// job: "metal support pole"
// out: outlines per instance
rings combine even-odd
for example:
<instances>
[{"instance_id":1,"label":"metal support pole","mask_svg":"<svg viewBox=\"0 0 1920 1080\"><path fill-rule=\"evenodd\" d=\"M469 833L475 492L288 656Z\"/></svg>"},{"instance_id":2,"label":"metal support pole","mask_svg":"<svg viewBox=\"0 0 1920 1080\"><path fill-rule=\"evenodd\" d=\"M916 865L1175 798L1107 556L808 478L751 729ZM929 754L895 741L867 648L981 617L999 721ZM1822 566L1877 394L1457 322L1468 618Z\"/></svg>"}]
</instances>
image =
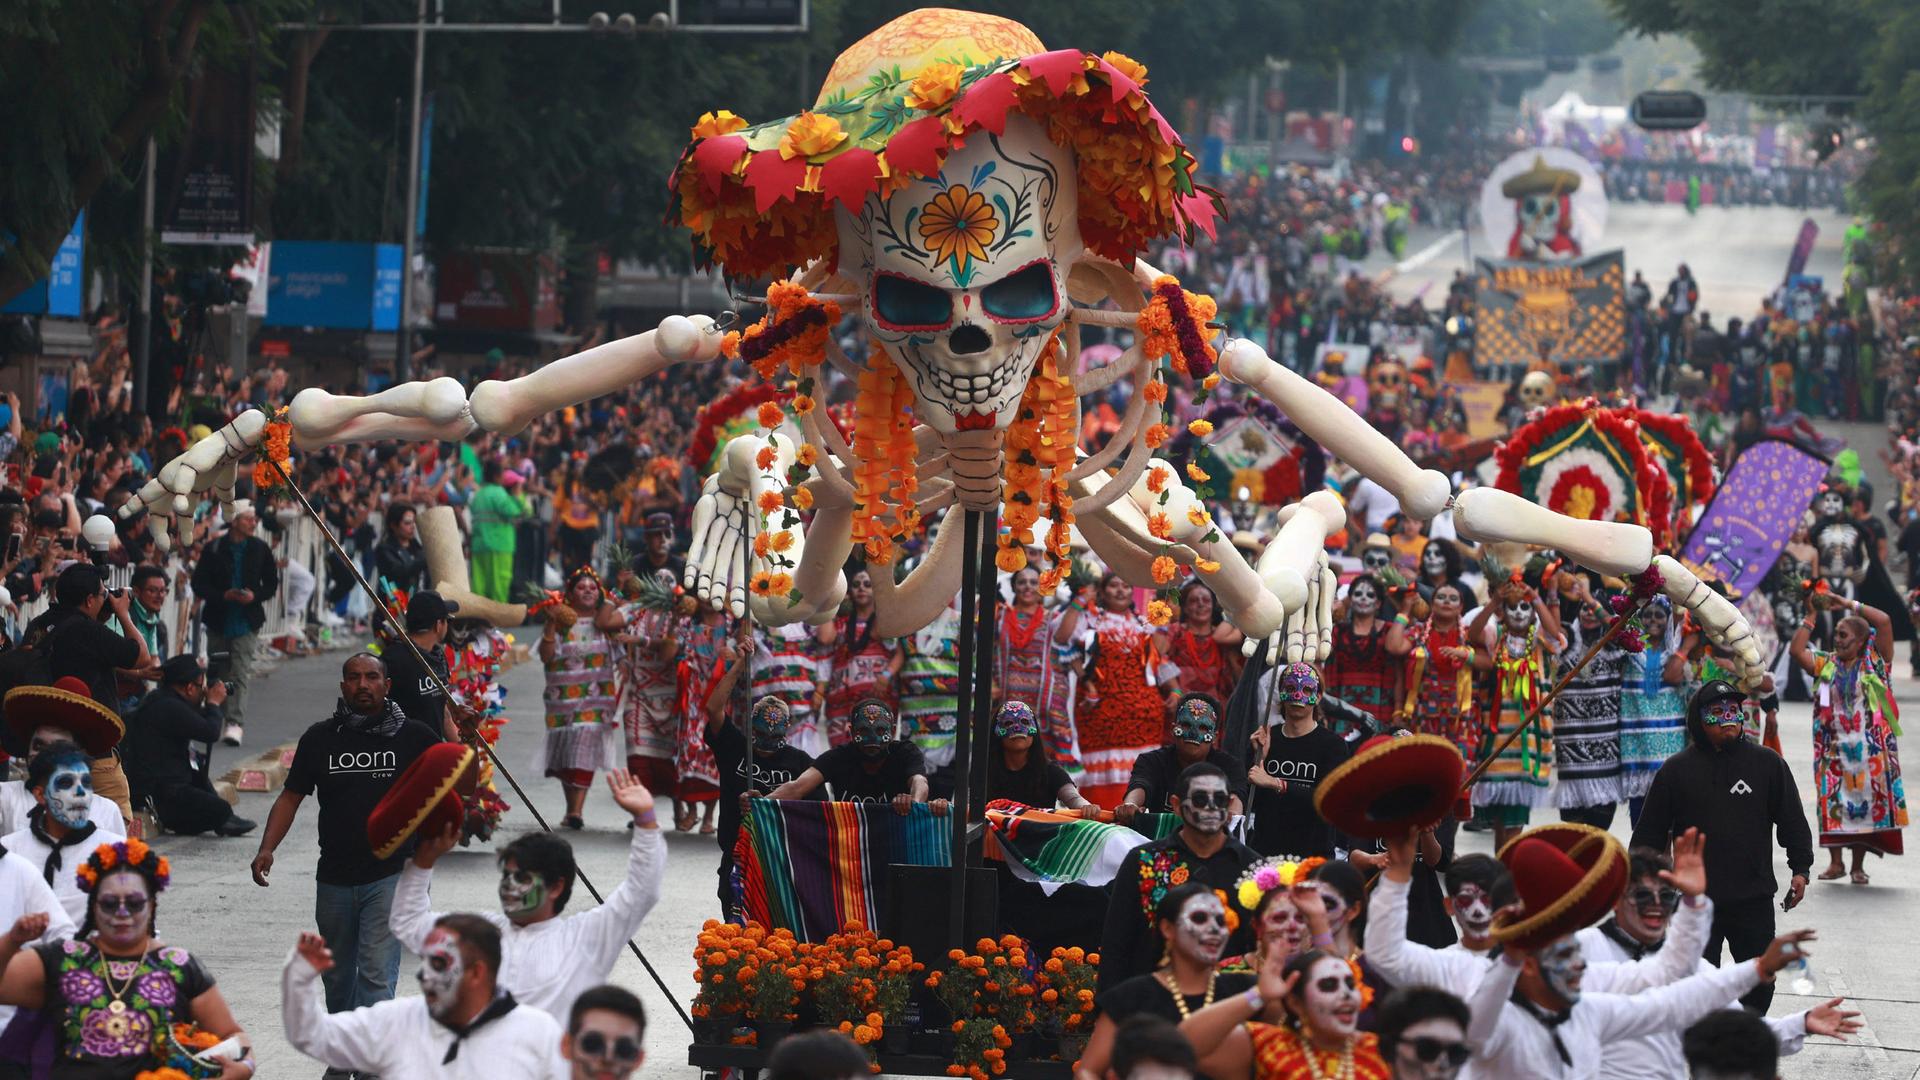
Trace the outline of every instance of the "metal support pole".
<instances>
[{"instance_id":1,"label":"metal support pole","mask_svg":"<svg viewBox=\"0 0 1920 1080\"><path fill-rule=\"evenodd\" d=\"M403 220L403 262L400 289L400 317L396 341L395 382L411 381L413 265L417 250L416 223L419 196L424 62L428 8L428 0L418 0L412 85L406 209Z\"/></svg>"},{"instance_id":2,"label":"metal support pole","mask_svg":"<svg viewBox=\"0 0 1920 1080\"><path fill-rule=\"evenodd\" d=\"M977 584L980 555L980 530L981 512L966 508L961 515L963 557L960 609L959 638L956 644L961 691L957 700L954 766L954 794L950 801L948 818L951 828L951 872L953 881L950 896L948 947L964 947L967 855L967 829L970 818L969 800L973 746L973 680L977 663L975 620L977 613Z\"/></svg>"},{"instance_id":3,"label":"metal support pole","mask_svg":"<svg viewBox=\"0 0 1920 1080\"><path fill-rule=\"evenodd\" d=\"M132 351L133 365L133 411L137 414L146 412L149 393L152 323L152 288L153 238L155 227L155 197L157 162L156 141L151 136L147 139L145 152L140 284L133 330Z\"/></svg>"},{"instance_id":4,"label":"metal support pole","mask_svg":"<svg viewBox=\"0 0 1920 1080\"><path fill-rule=\"evenodd\" d=\"M984 863L985 806L987 799L986 783L990 768L993 681L995 642L998 633L996 540L998 527L998 513L996 509L980 513L980 550L978 560L976 607L977 621L972 682L963 684L963 693L973 695L974 752L977 758L973 763L967 815L960 819L970 831L977 824L982 830L982 844L968 846L968 867L978 867Z\"/></svg>"}]
</instances>

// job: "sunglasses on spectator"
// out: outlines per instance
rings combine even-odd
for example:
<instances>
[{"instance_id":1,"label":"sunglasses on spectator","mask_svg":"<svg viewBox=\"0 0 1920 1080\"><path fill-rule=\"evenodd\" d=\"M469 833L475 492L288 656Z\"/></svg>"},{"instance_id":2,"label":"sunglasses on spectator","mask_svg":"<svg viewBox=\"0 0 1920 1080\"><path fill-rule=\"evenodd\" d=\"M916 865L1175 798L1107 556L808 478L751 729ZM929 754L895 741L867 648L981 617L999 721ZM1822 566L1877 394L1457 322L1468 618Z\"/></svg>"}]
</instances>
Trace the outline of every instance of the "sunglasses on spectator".
<instances>
[{"instance_id":1,"label":"sunglasses on spectator","mask_svg":"<svg viewBox=\"0 0 1920 1080\"><path fill-rule=\"evenodd\" d=\"M136 894L121 896L103 896L97 900L99 909L104 913L124 915L138 915L146 910L148 901L146 895Z\"/></svg>"},{"instance_id":2,"label":"sunglasses on spectator","mask_svg":"<svg viewBox=\"0 0 1920 1080\"><path fill-rule=\"evenodd\" d=\"M1677 888L1662 888L1657 890L1643 886L1632 889L1627 895L1628 900L1638 909L1647 909L1656 905L1668 912L1674 912L1680 904L1681 894Z\"/></svg>"},{"instance_id":3,"label":"sunglasses on spectator","mask_svg":"<svg viewBox=\"0 0 1920 1080\"><path fill-rule=\"evenodd\" d=\"M1425 1063L1432 1063L1443 1056L1450 1065L1458 1067L1466 1062L1471 1052L1468 1046L1462 1042L1445 1040L1431 1037L1421 1037L1402 1044L1409 1047L1417 1059Z\"/></svg>"},{"instance_id":4,"label":"sunglasses on spectator","mask_svg":"<svg viewBox=\"0 0 1920 1080\"><path fill-rule=\"evenodd\" d=\"M639 1061L642 1047L633 1038L623 1035L610 1040L604 1032L589 1030L579 1034L574 1043L582 1053L590 1057L607 1058L622 1062Z\"/></svg>"}]
</instances>

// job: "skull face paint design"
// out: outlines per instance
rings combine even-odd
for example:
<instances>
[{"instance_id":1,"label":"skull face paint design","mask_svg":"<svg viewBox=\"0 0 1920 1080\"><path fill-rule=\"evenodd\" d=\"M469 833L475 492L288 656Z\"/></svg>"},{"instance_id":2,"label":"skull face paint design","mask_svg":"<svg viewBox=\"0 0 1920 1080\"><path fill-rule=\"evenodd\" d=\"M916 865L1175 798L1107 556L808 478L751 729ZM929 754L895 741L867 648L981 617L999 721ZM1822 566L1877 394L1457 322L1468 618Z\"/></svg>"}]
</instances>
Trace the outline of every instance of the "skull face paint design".
<instances>
[{"instance_id":1,"label":"skull face paint design","mask_svg":"<svg viewBox=\"0 0 1920 1080\"><path fill-rule=\"evenodd\" d=\"M1354 582L1349 590L1348 599L1349 610L1354 614L1361 616L1372 616L1380 610L1380 589L1369 579L1362 579Z\"/></svg>"},{"instance_id":2,"label":"skull face paint design","mask_svg":"<svg viewBox=\"0 0 1920 1080\"><path fill-rule=\"evenodd\" d=\"M1835 518L1843 516L1845 509L1845 499L1839 492L1829 491L1821 494L1816 504L1817 510L1822 517Z\"/></svg>"},{"instance_id":3,"label":"skull face paint design","mask_svg":"<svg viewBox=\"0 0 1920 1080\"><path fill-rule=\"evenodd\" d=\"M1369 573L1378 573L1388 568L1392 564L1394 556L1392 549L1380 547L1368 547L1363 550L1361 558L1364 570Z\"/></svg>"},{"instance_id":4,"label":"skull face paint design","mask_svg":"<svg viewBox=\"0 0 1920 1080\"><path fill-rule=\"evenodd\" d=\"M1309 926L1292 899L1279 888L1268 894L1274 898L1265 900L1256 928L1261 942L1268 947L1278 947L1283 955L1290 956L1300 950L1309 937Z\"/></svg>"},{"instance_id":5,"label":"skull face paint design","mask_svg":"<svg viewBox=\"0 0 1920 1080\"><path fill-rule=\"evenodd\" d=\"M137 953L143 948L152 926L154 898L145 879L135 871L122 870L104 875L91 900L98 936L102 943L116 954Z\"/></svg>"},{"instance_id":6,"label":"skull face paint design","mask_svg":"<svg viewBox=\"0 0 1920 1080\"><path fill-rule=\"evenodd\" d=\"M1198 776L1192 780L1185 798L1180 801L1179 812L1185 826L1204 835L1218 833L1225 828L1231 797L1224 778L1214 775Z\"/></svg>"},{"instance_id":7,"label":"skull face paint design","mask_svg":"<svg viewBox=\"0 0 1920 1080\"><path fill-rule=\"evenodd\" d=\"M93 781L90 770L76 767L62 766L54 771L46 784L45 795L48 815L61 826L71 829L82 829L89 823L93 790Z\"/></svg>"},{"instance_id":8,"label":"skull face paint design","mask_svg":"<svg viewBox=\"0 0 1920 1080\"><path fill-rule=\"evenodd\" d=\"M1478 885L1470 882L1464 884L1450 896L1453 917L1463 939L1485 940L1490 932L1494 911L1492 897Z\"/></svg>"},{"instance_id":9,"label":"skull face paint design","mask_svg":"<svg viewBox=\"0 0 1920 1080\"><path fill-rule=\"evenodd\" d=\"M430 1014L438 1020L446 1023L457 1005L459 984L465 973L464 961L459 949L458 936L441 927L430 934L421 949L422 962L417 977Z\"/></svg>"},{"instance_id":10,"label":"skull face paint design","mask_svg":"<svg viewBox=\"0 0 1920 1080\"><path fill-rule=\"evenodd\" d=\"M531 871L520 869L509 862L501 865L498 893L503 912L510 920L530 917L540 909L547 898L549 887L544 875Z\"/></svg>"},{"instance_id":11,"label":"skull face paint design","mask_svg":"<svg viewBox=\"0 0 1920 1080\"><path fill-rule=\"evenodd\" d=\"M1502 621L1510 631L1517 634L1526 632L1535 622L1536 613L1531 602L1526 600L1504 602L1502 609Z\"/></svg>"},{"instance_id":12,"label":"skull face paint design","mask_svg":"<svg viewBox=\"0 0 1920 1080\"><path fill-rule=\"evenodd\" d=\"M1317 1032L1337 1036L1350 1036L1355 1032L1360 1008L1360 993L1352 965L1339 957L1325 956L1313 963L1300 982L1301 1007L1307 1022Z\"/></svg>"},{"instance_id":13,"label":"skull face paint design","mask_svg":"<svg viewBox=\"0 0 1920 1080\"><path fill-rule=\"evenodd\" d=\"M1030 738L1038 734L1039 726L1031 706L1022 701L1008 701L1000 707L995 717L993 731L997 737L1004 739L1024 736Z\"/></svg>"},{"instance_id":14,"label":"skull face paint design","mask_svg":"<svg viewBox=\"0 0 1920 1080\"><path fill-rule=\"evenodd\" d=\"M1004 135L979 132L948 156L939 175L914 180L891 196L871 195L857 215L838 209L841 271L863 288L862 317L871 335L912 380L925 422L947 435L962 428L1004 428L1012 419L1041 348L1067 316L1065 276L1084 251L1079 225L1073 152L1054 144L1038 122L1016 113L1008 118Z\"/></svg>"},{"instance_id":15,"label":"skull face paint design","mask_svg":"<svg viewBox=\"0 0 1920 1080\"><path fill-rule=\"evenodd\" d=\"M1448 562L1443 545L1444 541L1430 540L1424 548L1421 557L1421 570L1423 575L1430 578L1439 578L1447 574Z\"/></svg>"},{"instance_id":16,"label":"skull face paint design","mask_svg":"<svg viewBox=\"0 0 1920 1080\"><path fill-rule=\"evenodd\" d=\"M1182 907L1175 923L1172 944L1173 949L1197 965L1209 969L1217 963L1229 937L1226 914L1220 899L1211 893L1192 896Z\"/></svg>"},{"instance_id":17,"label":"skull face paint design","mask_svg":"<svg viewBox=\"0 0 1920 1080\"><path fill-rule=\"evenodd\" d=\"M1175 740L1199 744L1212 744L1218 735L1219 720L1216 709L1212 703L1202 698L1188 698L1177 707L1173 720L1172 731Z\"/></svg>"},{"instance_id":18,"label":"skull face paint design","mask_svg":"<svg viewBox=\"0 0 1920 1080\"><path fill-rule=\"evenodd\" d=\"M1296 662L1289 665L1282 674L1279 681L1278 696L1281 705L1293 705L1316 706L1320 700L1322 683L1318 672L1308 663Z\"/></svg>"},{"instance_id":19,"label":"skull face paint design","mask_svg":"<svg viewBox=\"0 0 1920 1080\"><path fill-rule=\"evenodd\" d=\"M755 749L770 752L785 744L792 720L789 707L783 699L770 695L759 698L754 704L750 717L752 739Z\"/></svg>"},{"instance_id":20,"label":"skull face paint design","mask_svg":"<svg viewBox=\"0 0 1920 1080\"><path fill-rule=\"evenodd\" d=\"M1537 961L1540 973L1548 988L1570 1005L1579 1002L1586 963L1579 944L1571 935L1560 939L1537 954Z\"/></svg>"}]
</instances>

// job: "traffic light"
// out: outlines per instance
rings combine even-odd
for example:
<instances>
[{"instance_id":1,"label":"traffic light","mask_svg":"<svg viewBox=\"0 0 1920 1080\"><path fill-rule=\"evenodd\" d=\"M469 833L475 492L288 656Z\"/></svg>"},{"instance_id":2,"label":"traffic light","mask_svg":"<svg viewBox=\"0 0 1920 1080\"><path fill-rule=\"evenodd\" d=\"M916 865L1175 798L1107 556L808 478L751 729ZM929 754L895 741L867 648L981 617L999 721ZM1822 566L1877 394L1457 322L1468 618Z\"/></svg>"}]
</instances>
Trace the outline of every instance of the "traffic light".
<instances>
[{"instance_id":1,"label":"traffic light","mask_svg":"<svg viewBox=\"0 0 1920 1080\"><path fill-rule=\"evenodd\" d=\"M1415 155L1419 152L1419 141L1410 135L1404 136L1400 139L1400 149L1404 154Z\"/></svg>"},{"instance_id":2,"label":"traffic light","mask_svg":"<svg viewBox=\"0 0 1920 1080\"><path fill-rule=\"evenodd\" d=\"M1707 119L1706 103L1700 95L1691 91L1645 91L1635 97L1630 108L1630 118L1637 126L1650 131L1679 131L1692 130Z\"/></svg>"}]
</instances>

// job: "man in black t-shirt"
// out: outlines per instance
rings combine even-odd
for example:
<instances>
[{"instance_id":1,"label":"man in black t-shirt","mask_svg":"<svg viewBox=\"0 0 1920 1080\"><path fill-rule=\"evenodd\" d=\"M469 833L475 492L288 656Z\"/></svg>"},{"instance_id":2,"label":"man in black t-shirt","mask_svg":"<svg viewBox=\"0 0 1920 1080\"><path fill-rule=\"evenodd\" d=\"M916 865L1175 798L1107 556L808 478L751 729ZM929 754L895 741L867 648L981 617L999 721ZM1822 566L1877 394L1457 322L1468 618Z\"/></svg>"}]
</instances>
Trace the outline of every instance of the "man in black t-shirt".
<instances>
[{"instance_id":1,"label":"man in black t-shirt","mask_svg":"<svg viewBox=\"0 0 1920 1080\"><path fill-rule=\"evenodd\" d=\"M856 703L850 713L850 743L825 752L797 778L774 789L767 797L775 799L798 799L807 797L824 783L830 785L835 801L890 803L898 814L905 815L913 803L929 801L924 755L913 742L897 739L897 720L889 707L875 698ZM947 800L933 800L929 807L936 816L946 814Z\"/></svg>"},{"instance_id":2,"label":"man in black t-shirt","mask_svg":"<svg viewBox=\"0 0 1920 1080\"><path fill-rule=\"evenodd\" d=\"M645 544L643 550L633 557L632 568L636 575L650 577L663 569L671 575L671 584L679 584L684 576L684 561L673 553L674 528L672 515L664 510L647 514L645 526Z\"/></svg>"},{"instance_id":3,"label":"man in black t-shirt","mask_svg":"<svg viewBox=\"0 0 1920 1080\"><path fill-rule=\"evenodd\" d=\"M130 612L131 597L125 593L109 597L100 570L88 562L74 562L61 571L55 586L55 606L31 622L23 635L29 640L40 639L51 677L73 676L86 683L94 700L116 709L119 699L116 669L134 669L157 676L156 661L150 654ZM99 621L102 610L109 610L121 629L118 634Z\"/></svg>"},{"instance_id":4,"label":"man in black t-shirt","mask_svg":"<svg viewBox=\"0 0 1920 1080\"><path fill-rule=\"evenodd\" d=\"M405 850L381 859L374 855L367 834L367 819L398 776L425 750L440 741L439 732L411 720L389 696L391 684L381 658L357 652L343 666L341 697L333 716L310 727L301 737L281 793L273 806L251 871L256 884L268 887L275 851L291 827L305 797L317 794L320 802L319 831L320 855L316 872L316 921L337 960L324 977L329 1012L343 1012L392 998L402 950L389 925L391 903Z\"/></svg>"},{"instance_id":5,"label":"man in black t-shirt","mask_svg":"<svg viewBox=\"0 0 1920 1080\"><path fill-rule=\"evenodd\" d=\"M405 615L405 628L408 636L432 669L432 676L411 650L402 645L384 650L384 655L392 687L389 696L411 719L439 733L450 742L459 739L458 729L447 720L447 701L441 687L448 677L444 645L449 632L451 616L459 611L458 604L444 599L437 591L427 590L415 594L409 599ZM470 710L454 702L456 716L470 714Z\"/></svg>"},{"instance_id":6,"label":"man in black t-shirt","mask_svg":"<svg viewBox=\"0 0 1920 1080\"><path fill-rule=\"evenodd\" d=\"M1320 676L1310 664L1293 663L1281 675L1275 698L1283 718L1280 724L1259 728L1251 737L1256 763L1247 774L1254 788L1252 803L1253 823L1248 842L1260 854L1331 858L1336 853L1334 829L1315 811L1313 800L1318 781L1351 756L1351 745L1317 720L1321 688Z\"/></svg>"},{"instance_id":7,"label":"man in black t-shirt","mask_svg":"<svg viewBox=\"0 0 1920 1080\"><path fill-rule=\"evenodd\" d=\"M1139 811L1166 812L1173 810L1174 784L1183 771L1191 765L1204 761L1221 768L1228 778L1230 795L1229 821L1243 813L1247 786L1239 759L1216 747L1220 727L1217 702L1205 694L1191 693L1180 697L1175 709L1172 744L1141 754L1136 758L1122 804L1115 808L1115 821L1126 825Z\"/></svg>"}]
</instances>

